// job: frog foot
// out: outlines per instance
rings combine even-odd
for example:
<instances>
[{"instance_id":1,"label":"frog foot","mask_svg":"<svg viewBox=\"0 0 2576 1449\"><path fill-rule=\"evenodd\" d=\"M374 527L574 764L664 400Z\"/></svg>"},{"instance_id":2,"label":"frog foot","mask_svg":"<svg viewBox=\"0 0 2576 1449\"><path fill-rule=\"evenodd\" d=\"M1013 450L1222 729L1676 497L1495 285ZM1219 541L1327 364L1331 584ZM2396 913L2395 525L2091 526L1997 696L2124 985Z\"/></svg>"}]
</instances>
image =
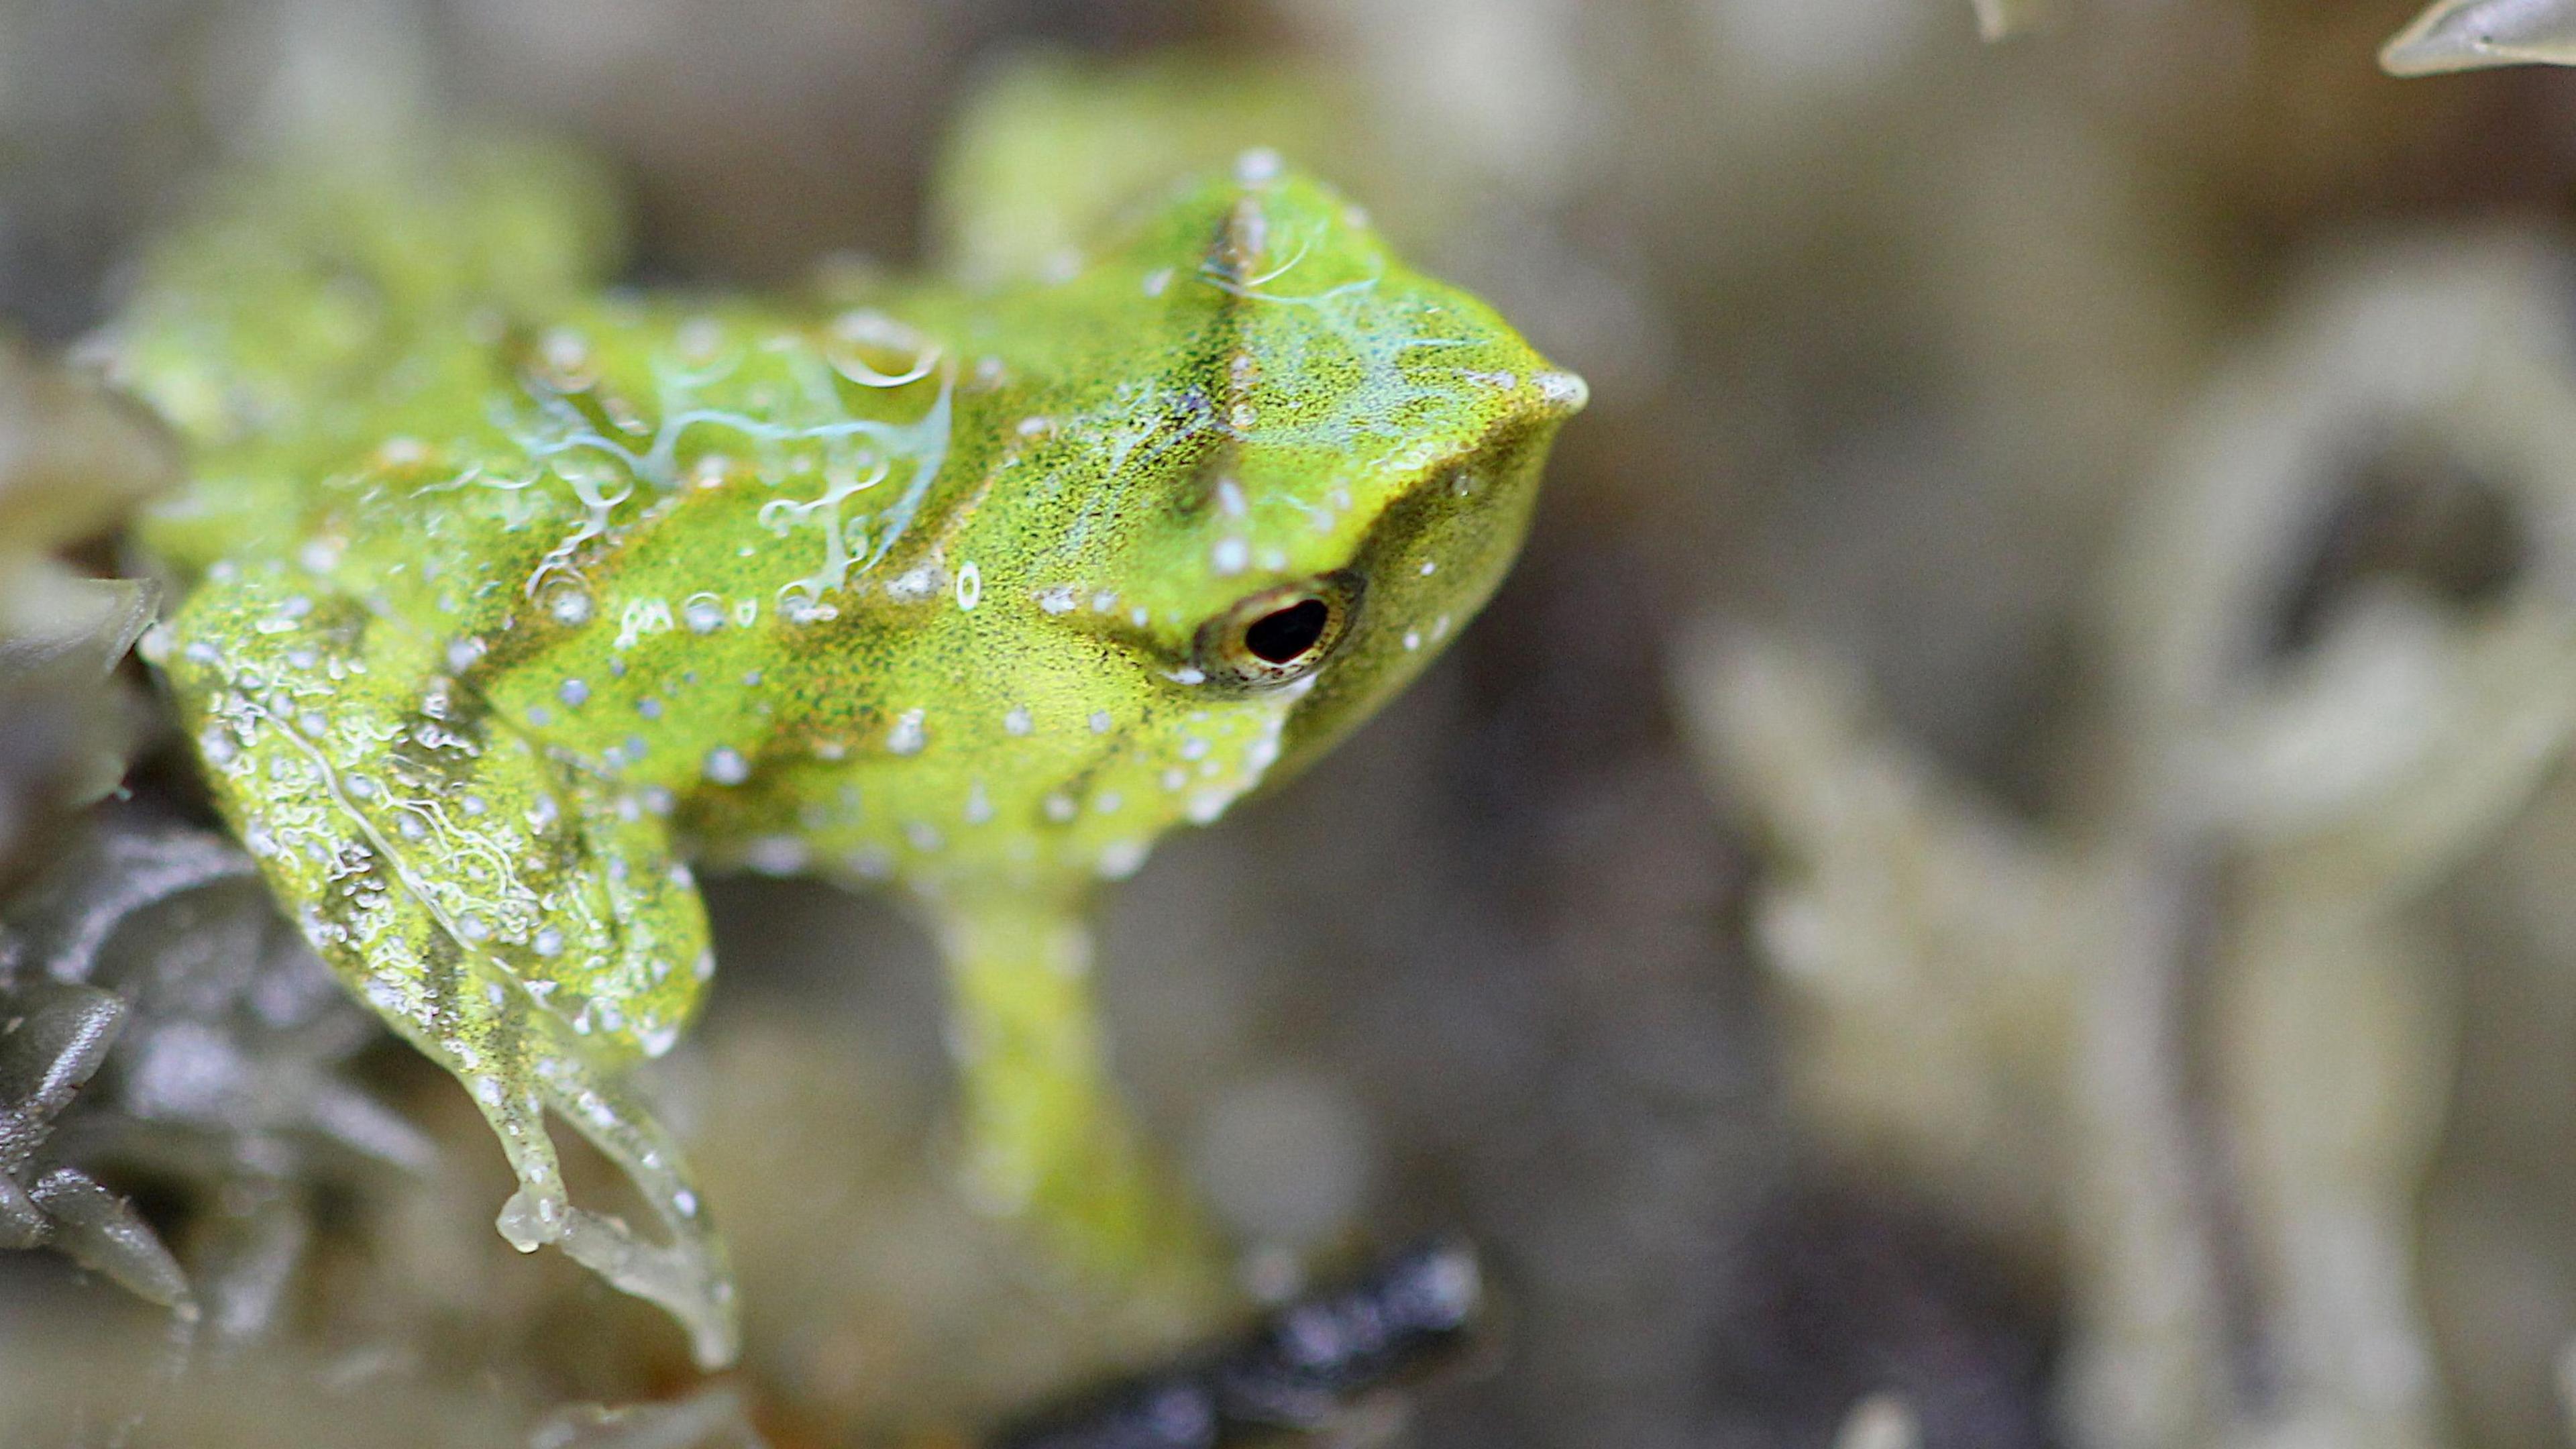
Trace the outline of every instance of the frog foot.
<instances>
[{"instance_id":1,"label":"frog foot","mask_svg":"<svg viewBox=\"0 0 2576 1449\"><path fill-rule=\"evenodd\" d=\"M678 1145L620 1074L597 1071L567 1051L535 1062L535 1090L507 1120L493 1118L521 1182L494 1223L503 1237L523 1253L552 1243L613 1286L660 1306L684 1326L698 1366L711 1371L733 1363L740 1349L735 1292L725 1247L701 1201ZM571 1124L630 1180L660 1223L667 1240L655 1243L617 1216L574 1206L562 1182L541 1117L545 1108Z\"/></svg>"}]
</instances>

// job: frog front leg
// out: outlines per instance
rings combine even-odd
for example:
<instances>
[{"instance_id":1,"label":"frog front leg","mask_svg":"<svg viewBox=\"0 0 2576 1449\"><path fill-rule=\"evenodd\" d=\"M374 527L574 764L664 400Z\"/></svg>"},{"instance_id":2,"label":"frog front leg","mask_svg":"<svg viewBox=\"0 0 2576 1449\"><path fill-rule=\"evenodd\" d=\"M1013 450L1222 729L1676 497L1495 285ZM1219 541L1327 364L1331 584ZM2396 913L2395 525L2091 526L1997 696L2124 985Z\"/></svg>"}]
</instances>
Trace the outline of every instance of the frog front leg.
<instances>
[{"instance_id":1,"label":"frog front leg","mask_svg":"<svg viewBox=\"0 0 2576 1449\"><path fill-rule=\"evenodd\" d=\"M693 1011L711 966L702 907L686 870L672 858L663 822L607 782L545 752L455 679L473 652L451 652L314 580L274 567L205 584L171 624L156 651L210 771L218 801L303 931L348 986L404 1037L459 1078L501 1141L519 1183L497 1227L522 1252L553 1242L619 1287L659 1303L687 1326L700 1362L718 1366L737 1351L732 1292L724 1254L675 1143L625 1081L637 1059L667 1050ZM571 1203L543 1117L549 1108L588 1138L632 1179L667 1229L665 1244Z\"/></svg>"},{"instance_id":2,"label":"frog front leg","mask_svg":"<svg viewBox=\"0 0 2576 1449\"><path fill-rule=\"evenodd\" d=\"M1093 989L1091 916L1083 892L978 888L960 892L927 886L919 891L936 932L950 984L952 1052L959 1065L969 1187L996 1213L1027 1217L1086 1267L1187 1300L1205 1296L1220 1280L1216 1239L1189 1193L1144 1146L1108 1076Z\"/></svg>"}]
</instances>

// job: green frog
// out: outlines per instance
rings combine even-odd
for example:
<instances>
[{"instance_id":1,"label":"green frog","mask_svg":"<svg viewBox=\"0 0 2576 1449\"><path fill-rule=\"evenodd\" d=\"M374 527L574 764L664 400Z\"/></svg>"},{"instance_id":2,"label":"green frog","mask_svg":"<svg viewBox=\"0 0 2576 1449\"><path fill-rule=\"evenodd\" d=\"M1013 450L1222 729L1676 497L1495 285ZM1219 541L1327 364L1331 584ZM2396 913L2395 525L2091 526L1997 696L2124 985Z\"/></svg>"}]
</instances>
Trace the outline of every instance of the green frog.
<instances>
[{"instance_id":1,"label":"green frog","mask_svg":"<svg viewBox=\"0 0 2576 1449\"><path fill-rule=\"evenodd\" d=\"M1416 675L1486 601L1520 545L1550 439L1586 394L1477 299L1406 269L1352 203L1262 149L1150 197L1089 246L1007 279L844 283L776 300L616 287L616 209L594 171L542 149L459 140L428 160L296 169L236 187L150 252L98 355L187 442L193 481L140 528L181 603L146 640L224 813L292 918L353 993L465 1086L518 1179L497 1226L523 1252L549 1243L680 1319L707 1366L736 1355L736 1312L720 1237L677 1143L630 1079L683 1037L717 967L693 869L745 869L896 889L928 925L947 964L970 1182L981 1202L1046 1225L1075 1259L1130 1269L1184 1252L1193 1219L1116 1108L1097 1040L1087 919L1102 885L1134 874L1166 831L1205 823L1316 757ZM664 1230L651 1235L569 1199L547 1116L585 1136L632 1179Z\"/></svg>"}]
</instances>

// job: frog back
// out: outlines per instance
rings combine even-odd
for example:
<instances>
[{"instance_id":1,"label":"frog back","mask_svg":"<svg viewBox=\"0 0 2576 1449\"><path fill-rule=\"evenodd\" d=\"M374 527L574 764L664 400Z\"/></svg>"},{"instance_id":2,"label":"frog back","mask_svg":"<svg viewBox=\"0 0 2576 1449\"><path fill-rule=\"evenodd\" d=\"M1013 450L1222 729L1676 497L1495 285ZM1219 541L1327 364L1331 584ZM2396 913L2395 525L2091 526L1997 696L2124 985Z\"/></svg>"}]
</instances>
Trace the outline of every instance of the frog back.
<instances>
[{"instance_id":1,"label":"frog back","mask_svg":"<svg viewBox=\"0 0 2576 1449\"><path fill-rule=\"evenodd\" d=\"M437 435L470 426L507 365L500 343L527 319L559 311L599 285L623 250L612 193L592 165L561 150L463 138L417 154L296 158L229 176L139 259L124 307L92 347L113 380L148 402L188 446L192 479L141 522L141 541L183 585L223 559L245 564L303 548L324 486L389 438Z\"/></svg>"}]
</instances>

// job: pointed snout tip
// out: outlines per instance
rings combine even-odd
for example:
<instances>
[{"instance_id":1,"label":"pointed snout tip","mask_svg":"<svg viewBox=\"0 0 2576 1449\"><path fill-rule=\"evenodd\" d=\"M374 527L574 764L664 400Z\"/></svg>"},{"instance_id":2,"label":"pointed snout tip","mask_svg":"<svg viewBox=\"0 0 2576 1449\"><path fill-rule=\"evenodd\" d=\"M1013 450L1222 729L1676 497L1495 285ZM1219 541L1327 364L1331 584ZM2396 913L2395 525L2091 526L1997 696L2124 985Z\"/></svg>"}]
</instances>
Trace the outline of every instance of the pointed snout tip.
<instances>
[{"instance_id":1,"label":"pointed snout tip","mask_svg":"<svg viewBox=\"0 0 2576 1449\"><path fill-rule=\"evenodd\" d=\"M1543 409L1551 416L1562 419L1580 412L1589 402L1589 386L1580 375L1561 369L1550 369L1533 374L1531 381Z\"/></svg>"}]
</instances>

